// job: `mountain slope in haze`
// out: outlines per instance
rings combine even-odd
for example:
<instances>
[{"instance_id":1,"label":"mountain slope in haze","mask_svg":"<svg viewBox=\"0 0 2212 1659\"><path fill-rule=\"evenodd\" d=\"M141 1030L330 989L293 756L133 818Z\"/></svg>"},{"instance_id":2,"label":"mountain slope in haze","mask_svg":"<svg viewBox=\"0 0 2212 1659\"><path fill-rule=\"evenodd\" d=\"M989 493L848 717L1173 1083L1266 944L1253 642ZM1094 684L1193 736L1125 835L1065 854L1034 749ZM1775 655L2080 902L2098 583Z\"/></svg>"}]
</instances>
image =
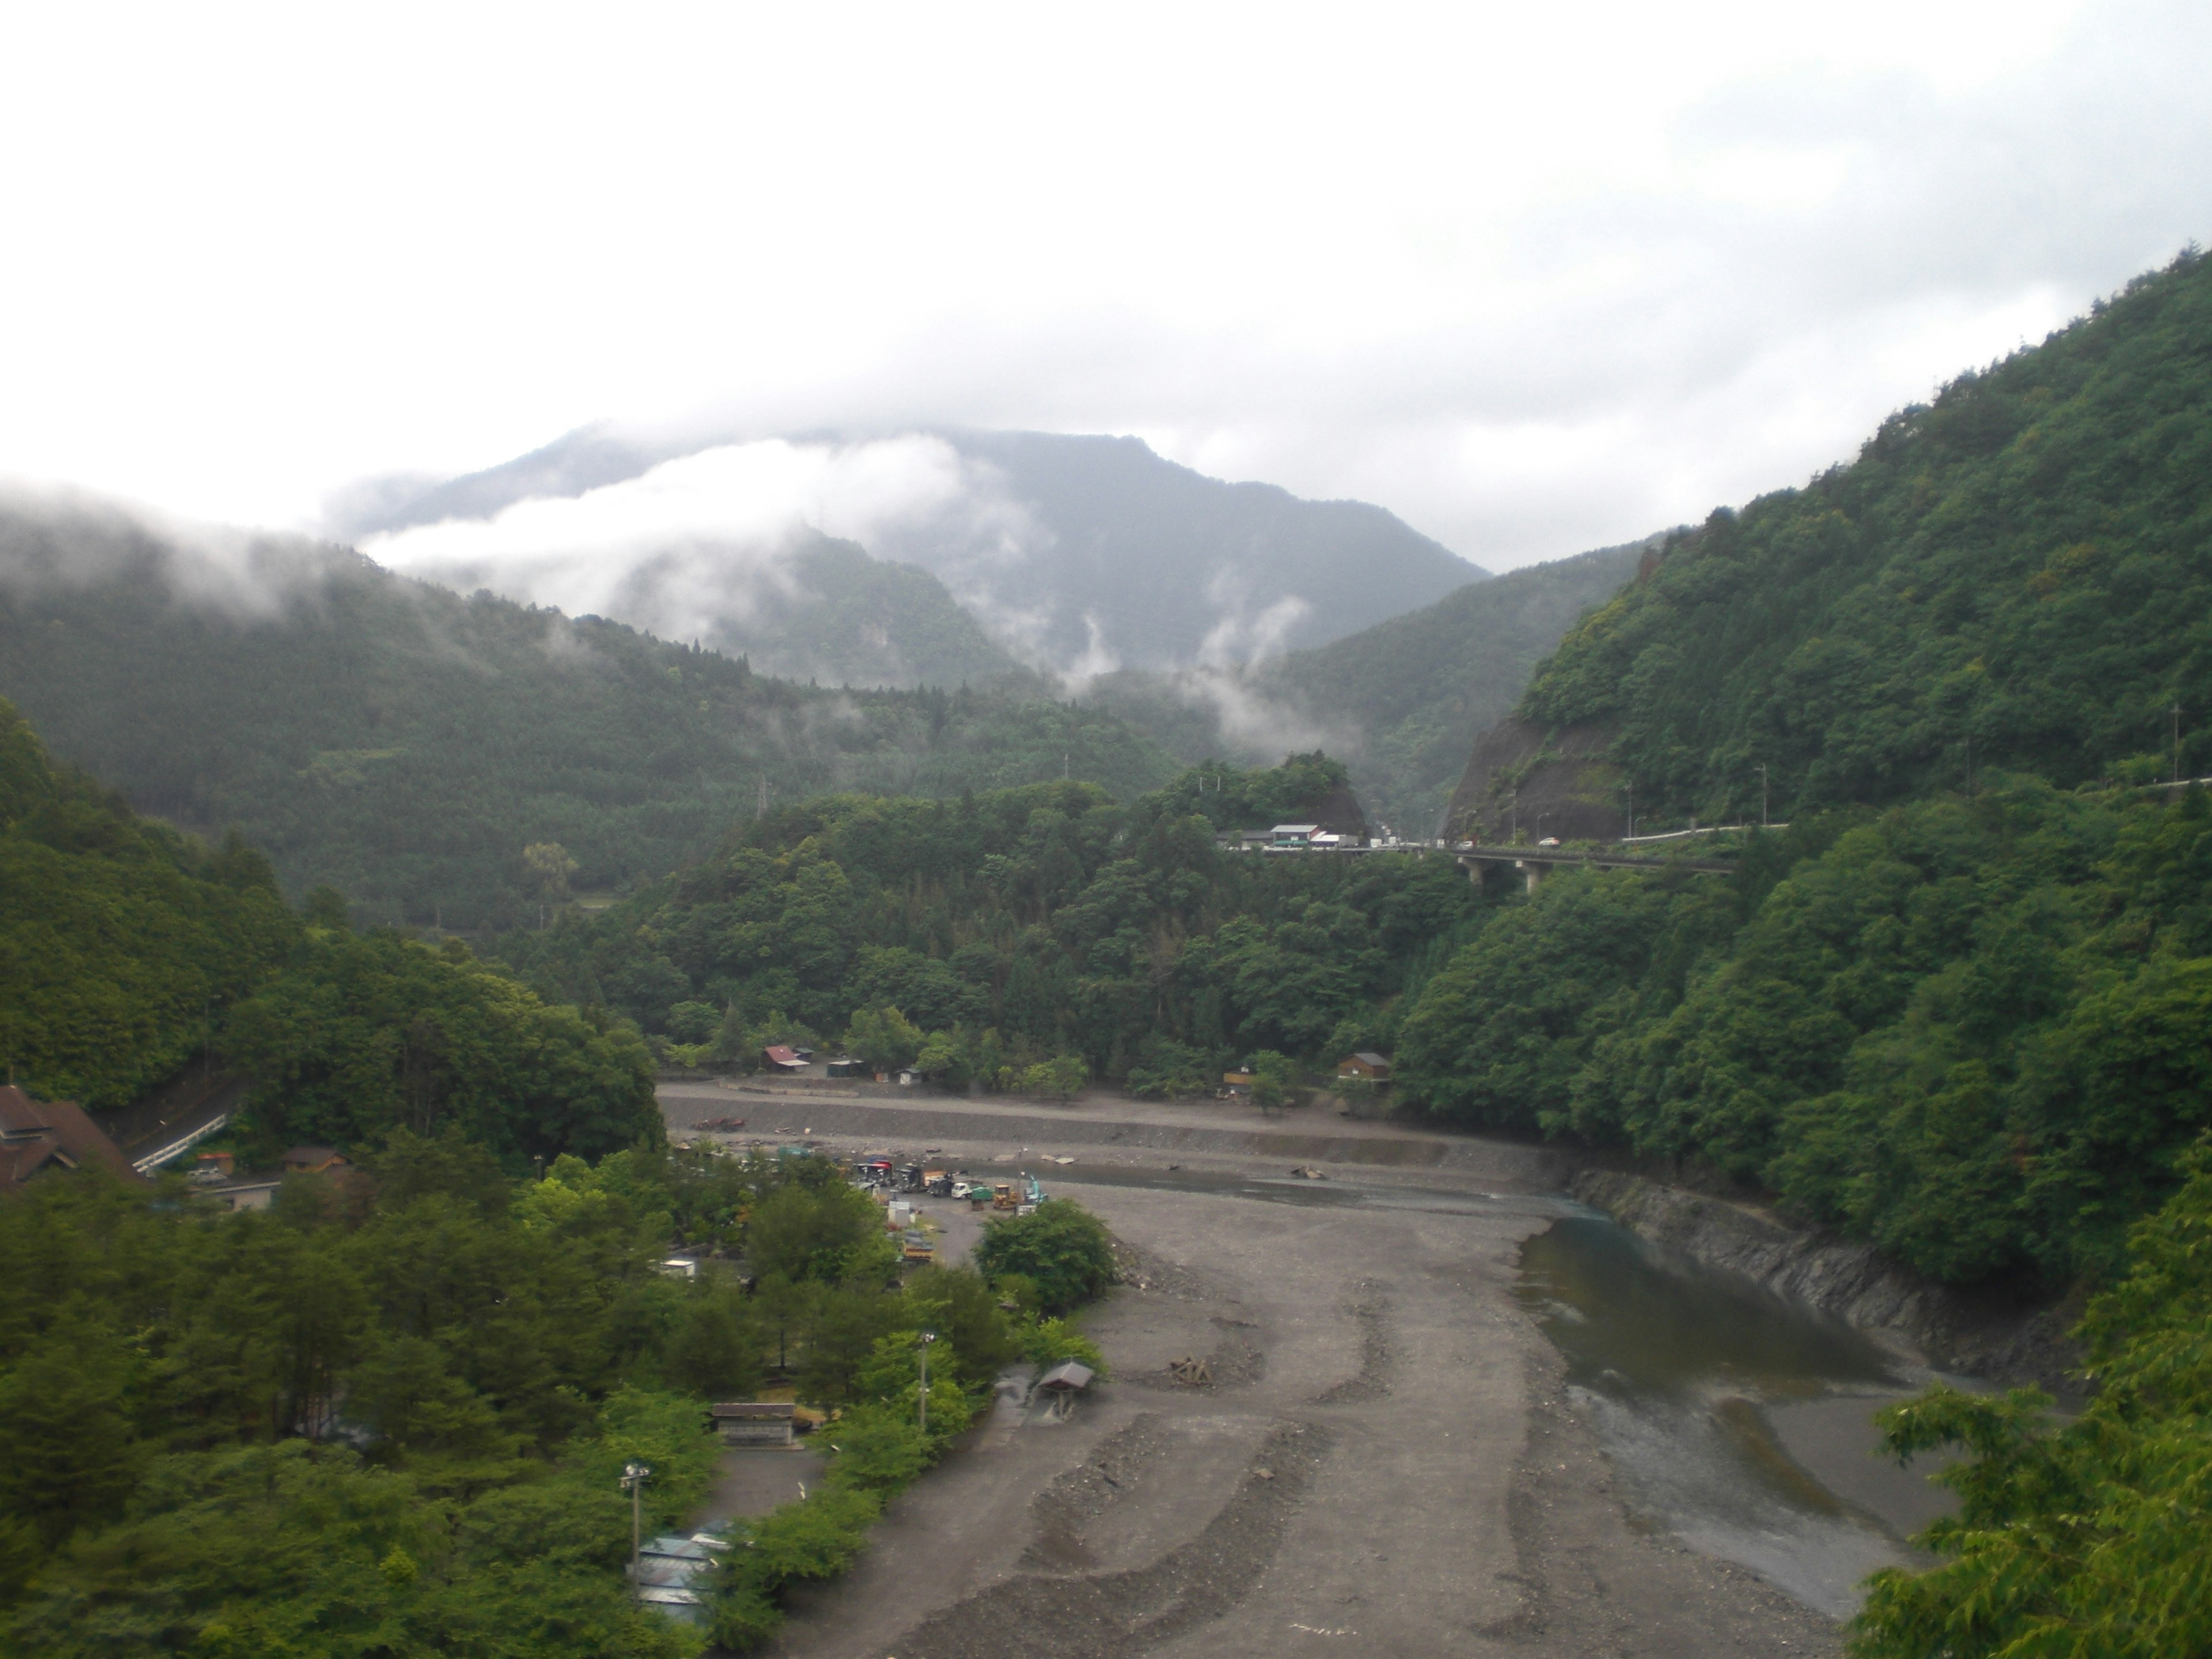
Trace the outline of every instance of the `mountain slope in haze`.
<instances>
[{"instance_id":1,"label":"mountain slope in haze","mask_svg":"<svg viewBox=\"0 0 2212 1659\"><path fill-rule=\"evenodd\" d=\"M896 687L952 687L1026 674L1018 662L992 639L932 574L916 566L875 560L856 544L823 538L797 550L787 560L795 591L773 593L750 617L730 618L702 642L728 655L744 654L762 672L848 685Z\"/></svg>"},{"instance_id":2,"label":"mountain slope in haze","mask_svg":"<svg viewBox=\"0 0 2212 1659\"><path fill-rule=\"evenodd\" d=\"M1674 537L1650 574L1572 630L1535 677L1519 711L1534 742L1567 728L1607 733L1604 760L1648 821L1755 813L1764 765L1775 817L1841 802L1884 803L1960 785L1994 769L2034 773L2065 787L2112 776L2137 781L2212 770L2212 262L2193 253L2131 285L2084 319L1886 421L1852 463ZM1454 813L1480 811L1486 782L1469 775Z\"/></svg>"},{"instance_id":3,"label":"mountain slope in haze","mask_svg":"<svg viewBox=\"0 0 2212 1659\"><path fill-rule=\"evenodd\" d=\"M930 475L933 488L908 511L877 514L867 538L869 552L933 572L1000 641L1032 665L1047 667L1225 664L1333 640L1439 599L1485 574L1382 509L1361 501L1306 501L1270 484L1224 483L1164 459L1134 438L948 431L883 441L927 448L908 459ZM594 428L498 466L423 489L386 479L332 505L332 530L359 539L456 520L487 520L520 503L582 497L731 446L723 439L648 444ZM530 555L523 553L507 581L476 577L500 591L524 594ZM638 566L685 555L684 547L653 548L649 538ZM653 618L608 604L599 608L647 626ZM852 439L833 445L864 448L872 441ZM707 622L682 631L714 632Z\"/></svg>"},{"instance_id":4,"label":"mountain slope in haze","mask_svg":"<svg viewBox=\"0 0 2212 1659\"><path fill-rule=\"evenodd\" d=\"M1051 538L1018 563L994 566L950 548L925 559L963 595L985 582L992 605L1046 617L1040 642L1052 660L1074 661L1098 646L1124 665L1160 667L1242 660L1261 651L1317 646L1437 600L1485 574L1380 507L1359 501L1307 501L1271 484L1223 483L1158 457L1139 439L1024 433L948 433L962 454L989 465Z\"/></svg>"},{"instance_id":5,"label":"mountain slope in haze","mask_svg":"<svg viewBox=\"0 0 2212 1659\"><path fill-rule=\"evenodd\" d=\"M525 847L558 842L576 862L574 886L599 890L664 873L758 805L842 788L941 795L1073 775L1132 796L1173 773L1171 759L1109 714L1052 702L1024 682L990 691L846 692L773 679L720 653L665 643L616 623L459 594L394 575L351 551L288 538L192 545L96 503L0 505L0 690L40 726L56 755L120 789L142 810L210 833L237 824L274 860L289 888L335 884L372 919L483 929L532 919L558 872L525 860Z\"/></svg>"},{"instance_id":6,"label":"mountain slope in haze","mask_svg":"<svg viewBox=\"0 0 2212 1659\"><path fill-rule=\"evenodd\" d=\"M1186 761L1219 757L1252 763L1277 760L1287 750L1322 746L1349 761L1352 784L1370 815L1408 839L1434 835L1476 734L1509 712L1525 690L1530 672L1577 619L1615 594L1658 538L1524 568L1466 586L1440 601L1319 647L1289 653L1239 672L1166 674L1126 672L1094 681L1088 696L1137 724Z\"/></svg>"}]
</instances>

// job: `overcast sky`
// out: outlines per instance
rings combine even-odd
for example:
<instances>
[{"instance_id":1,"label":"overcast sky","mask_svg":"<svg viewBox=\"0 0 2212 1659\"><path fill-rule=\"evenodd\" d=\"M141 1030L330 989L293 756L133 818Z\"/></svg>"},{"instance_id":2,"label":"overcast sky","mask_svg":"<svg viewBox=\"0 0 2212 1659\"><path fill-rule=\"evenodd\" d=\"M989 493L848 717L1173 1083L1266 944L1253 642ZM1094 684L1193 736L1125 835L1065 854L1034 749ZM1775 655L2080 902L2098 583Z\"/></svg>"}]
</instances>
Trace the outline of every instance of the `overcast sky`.
<instances>
[{"instance_id":1,"label":"overcast sky","mask_svg":"<svg viewBox=\"0 0 2212 1659\"><path fill-rule=\"evenodd\" d=\"M2049 328L2212 228L2212 6L2002 3L1203 6L367 7L12 6L0 22L0 474L78 482L210 519L308 525L325 492L365 473L473 470L594 420L754 434L947 423L1133 434L1206 472L1378 501L1468 556L1498 568L1641 534L1845 459L1884 411Z\"/></svg>"}]
</instances>

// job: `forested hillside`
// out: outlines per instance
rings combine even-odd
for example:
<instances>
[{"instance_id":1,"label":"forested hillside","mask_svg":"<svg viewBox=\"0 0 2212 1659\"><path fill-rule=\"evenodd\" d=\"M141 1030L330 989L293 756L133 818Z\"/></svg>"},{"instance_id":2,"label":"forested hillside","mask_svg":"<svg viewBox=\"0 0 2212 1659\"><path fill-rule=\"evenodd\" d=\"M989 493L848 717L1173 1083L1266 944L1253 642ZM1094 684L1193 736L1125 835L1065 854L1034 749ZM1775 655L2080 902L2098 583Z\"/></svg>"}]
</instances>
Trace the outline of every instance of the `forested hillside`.
<instances>
[{"instance_id":1,"label":"forested hillside","mask_svg":"<svg viewBox=\"0 0 2212 1659\"><path fill-rule=\"evenodd\" d=\"M1462 872L1443 857L1280 858L1216 850L1212 830L1297 815L1342 788L1341 765L1314 755L1261 774L1207 767L1123 808L1093 785L1049 784L945 801L830 797L738 827L715 857L596 916L566 915L551 929L511 937L504 946L520 972L547 995L614 1006L665 1039L748 1060L765 1041L848 1036L862 1055L892 1066L915 1061L947 1085L1022 1085L1030 1066L1062 1058L1147 1092L1210 1091L1225 1064L1260 1049L1332 1064L1339 1050L1385 1042L1401 1000L1471 927L1483 903Z\"/></svg>"},{"instance_id":2,"label":"forested hillside","mask_svg":"<svg viewBox=\"0 0 2212 1659\"><path fill-rule=\"evenodd\" d=\"M1609 599L1630 579L1652 542L1603 549L1467 585L1442 599L1321 647L1291 651L1246 668L1197 677L1127 671L1094 681L1087 697L1127 719L1188 762L1220 755L1249 764L1269 764L1294 740L1318 741L1346 759L1352 785L1372 817L1407 840L1433 837L1477 734L1510 710L1527 688L1529 674L1577 618Z\"/></svg>"},{"instance_id":3,"label":"forested hillside","mask_svg":"<svg viewBox=\"0 0 2212 1659\"><path fill-rule=\"evenodd\" d=\"M406 581L343 550L279 540L214 553L182 546L105 508L51 506L0 513L0 688L38 724L58 754L118 788L140 809L210 835L240 826L295 893L330 883L367 919L466 929L514 926L574 889L606 889L656 878L709 848L728 823L757 807L841 788L951 795L1071 775L1130 797L1172 775L1168 757L1110 714L1049 702L1031 687L848 692L767 678L741 659L659 641L623 627Z\"/></svg>"},{"instance_id":4,"label":"forested hillside","mask_svg":"<svg viewBox=\"0 0 2212 1659\"><path fill-rule=\"evenodd\" d=\"M121 800L51 760L22 717L0 699L0 1063L34 1096L74 1099L96 1112L126 1104L201 1055L246 1075L252 1085L239 1135L245 1151L263 1164L297 1140L356 1147L402 1124L427 1134L452 1124L518 1168L531 1156L597 1155L660 1138L648 1053L635 1031L604 1012L552 1006L453 940L437 951L387 931L354 934L337 893L318 889L301 918L287 909L266 860L234 837L218 850L133 814Z\"/></svg>"},{"instance_id":5,"label":"forested hillside","mask_svg":"<svg viewBox=\"0 0 2212 1659\"><path fill-rule=\"evenodd\" d=\"M1775 817L1837 803L1893 801L1965 784L1972 768L2031 771L2063 787L2105 778L2138 781L2167 775L2178 719L2183 775L2212 769L2212 264L2193 252L2136 282L2082 320L1886 421L1854 462L1674 537L1656 571L1577 626L1534 677L1520 713L1539 728L1601 721L1619 732L1612 758L1645 816L1740 817L1758 804L1760 765L1766 766Z\"/></svg>"},{"instance_id":6,"label":"forested hillside","mask_svg":"<svg viewBox=\"0 0 2212 1659\"><path fill-rule=\"evenodd\" d=\"M902 1276L876 1206L824 1161L621 1151L597 1161L558 1158L539 1180L510 1180L488 1151L455 1131L428 1139L396 1129L339 1177L294 1177L273 1212L228 1213L173 1181L156 1193L128 1192L90 1175L50 1180L0 1209L0 1260L38 1269L0 1275L0 1649L25 1659L124 1659L152 1655L531 1656L537 1659L686 1659L710 1634L636 1605L625 1577L634 1522L618 1477L633 1461L651 1469L641 1502L646 1533L692 1524L717 1471L706 1402L751 1396L777 1376L841 1415L826 1481L769 1515L735 1523L709 1613L720 1645L746 1651L774 1634L787 1586L833 1577L857 1555L882 1502L943 1452L1008 1361L1098 1355L1053 1316L1095 1294L1112 1269L1103 1231L1070 1200L992 1229L975 1269L927 1267ZM740 1255L750 1268L676 1279L659 1269L672 1245ZM927 1433L915 1424L917 1331L934 1332Z\"/></svg>"},{"instance_id":7,"label":"forested hillside","mask_svg":"<svg viewBox=\"0 0 2212 1659\"><path fill-rule=\"evenodd\" d=\"M53 764L26 720L0 699L0 1058L23 1085L46 1098L72 1098L90 1108L120 1105L168 1077L210 1042L223 1012L274 973L300 936L266 860L234 839L218 850L137 816L82 776Z\"/></svg>"},{"instance_id":8,"label":"forested hillside","mask_svg":"<svg viewBox=\"0 0 2212 1659\"><path fill-rule=\"evenodd\" d=\"M2180 1153L2212 1119L2212 811L2203 794L2145 787L2175 766L2169 723L2180 705L2182 772L2212 755L2190 722L2212 696L2212 264L2190 254L2060 333L1887 422L1856 463L1673 539L1657 566L1568 635L1518 711L1527 732L1589 748L1595 759L1528 763L1613 773L1635 788L1641 828L1670 816L1758 816L1759 763L1788 832L1753 838L1736 878L1565 874L1504 913L1430 985L1404 1024L1401 1077L1437 1113L1662 1156L1768 1190L1800 1218L1838 1224L1943 1280L2110 1272L2128 1227L2172 1189Z\"/></svg>"}]
</instances>

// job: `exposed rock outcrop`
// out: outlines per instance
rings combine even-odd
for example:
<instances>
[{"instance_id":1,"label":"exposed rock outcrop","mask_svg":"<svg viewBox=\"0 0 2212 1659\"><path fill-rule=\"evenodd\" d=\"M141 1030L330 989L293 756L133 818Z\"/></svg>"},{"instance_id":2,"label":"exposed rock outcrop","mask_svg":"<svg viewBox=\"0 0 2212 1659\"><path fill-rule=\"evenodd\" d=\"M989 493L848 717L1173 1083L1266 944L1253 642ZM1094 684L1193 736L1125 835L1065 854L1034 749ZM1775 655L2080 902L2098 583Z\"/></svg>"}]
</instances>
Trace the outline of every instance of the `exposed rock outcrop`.
<instances>
[{"instance_id":1,"label":"exposed rock outcrop","mask_svg":"<svg viewBox=\"0 0 2212 1659\"><path fill-rule=\"evenodd\" d=\"M1778 1293L1826 1311L1933 1368L2014 1386L2033 1384L2063 1396L2079 1393L2081 1355L2063 1334L2072 1321L2068 1307L2002 1293L1972 1294L1945 1286L1890 1261L1868 1243L1797 1230L1759 1208L1613 1171L1585 1169L1570 1184L1573 1196L1608 1213L1633 1233L1710 1266L1740 1273Z\"/></svg>"},{"instance_id":2,"label":"exposed rock outcrop","mask_svg":"<svg viewBox=\"0 0 2212 1659\"><path fill-rule=\"evenodd\" d=\"M1547 730L1510 715L1482 732L1446 813L1446 836L1486 842L1506 842L1517 832L1522 839L1611 840L1625 834L1626 824L1620 775L1607 757L1614 732L1609 725L1595 722Z\"/></svg>"}]
</instances>

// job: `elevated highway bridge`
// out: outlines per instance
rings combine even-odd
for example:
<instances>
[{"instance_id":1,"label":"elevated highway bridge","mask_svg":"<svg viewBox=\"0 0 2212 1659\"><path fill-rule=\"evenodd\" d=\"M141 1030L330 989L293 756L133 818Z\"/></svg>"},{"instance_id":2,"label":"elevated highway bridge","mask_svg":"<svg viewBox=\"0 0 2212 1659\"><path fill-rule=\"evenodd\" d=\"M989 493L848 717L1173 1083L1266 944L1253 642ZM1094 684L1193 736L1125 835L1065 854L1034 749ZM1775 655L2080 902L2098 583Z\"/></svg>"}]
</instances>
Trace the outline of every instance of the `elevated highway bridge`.
<instances>
[{"instance_id":1,"label":"elevated highway bridge","mask_svg":"<svg viewBox=\"0 0 2212 1659\"><path fill-rule=\"evenodd\" d=\"M1535 891L1545 876L1556 869L1580 867L1638 870L1650 873L1679 872L1732 874L1737 867L1733 860L1661 857L1646 852L1604 848L1541 848L1514 844L1478 845L1455 852L1456 861L1469 870L1471 878L1480 880L1485 867L1510 866L1523 873L1528 892Z\"/></svg>"}]
</instances>

